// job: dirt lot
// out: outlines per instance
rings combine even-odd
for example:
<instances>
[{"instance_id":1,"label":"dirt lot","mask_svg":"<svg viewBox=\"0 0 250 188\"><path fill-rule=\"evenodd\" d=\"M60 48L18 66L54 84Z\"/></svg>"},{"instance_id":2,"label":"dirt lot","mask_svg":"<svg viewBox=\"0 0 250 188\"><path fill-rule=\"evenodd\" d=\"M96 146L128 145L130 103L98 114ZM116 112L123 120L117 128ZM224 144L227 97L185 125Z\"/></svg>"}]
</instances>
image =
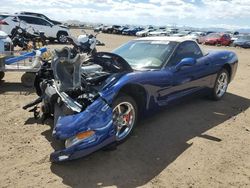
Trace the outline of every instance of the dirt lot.
<instances>
[{"instance_id":1,"label":"dirt lot","mask_svg":"<svg viewBox=\"0 0 250 188\"><path fill-rule=\"evenodd\" d=\"M250 50L230 48L225 48L235 51L239 57L239 65L236 77L229 87L228 93L222 101L213 102L202 97L186 100L177 105L173 106L146 120L141 122L130 139L113 151L99 151L87 157L74 161L61 164L50 164L49 156L55 146L51 133L50 122L44 125L37 123L29 112L22 110L22 106L36 97L33 90L22 87L20 80L21 74L7 73L4 81L0 83L0 183L0 187L120 187L128 188L141 186L147 187L250 187L250 67ZM98 49L109 51L132 38L130 37L101 34L98 38L107 45ZM57 48L62 46L51 44L50 48ZM217 47L223 50L224 47ZM77 31L73 32L76 36Z\"/></svg>"}]
</instances>

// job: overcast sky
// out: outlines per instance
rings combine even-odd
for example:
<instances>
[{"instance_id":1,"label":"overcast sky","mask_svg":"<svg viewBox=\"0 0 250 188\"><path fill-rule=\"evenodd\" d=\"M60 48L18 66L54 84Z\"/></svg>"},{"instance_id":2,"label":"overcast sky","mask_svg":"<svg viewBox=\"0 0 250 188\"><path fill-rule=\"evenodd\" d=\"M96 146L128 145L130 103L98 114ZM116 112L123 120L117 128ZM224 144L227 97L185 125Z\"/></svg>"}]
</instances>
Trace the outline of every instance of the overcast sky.
<instances>
[{"instance_id":1,"label":"overcast sky","mask_svg":"<svg viewBox=\"0 0 250 188\"><path fill-rule=\"evenodd\" d=\"M85 22L97 22L123 24L137 24L146 25L150 24L155 25L166 25L171 24L199 27L222 27L227 29L250 28L250 0L129 0L125 1L117 0L34 0L1 0L1 4L0 11L3 12L32 11L46 14L47 16L60 21L67 20L77 20Z\"/></svg>"}]
</instances>

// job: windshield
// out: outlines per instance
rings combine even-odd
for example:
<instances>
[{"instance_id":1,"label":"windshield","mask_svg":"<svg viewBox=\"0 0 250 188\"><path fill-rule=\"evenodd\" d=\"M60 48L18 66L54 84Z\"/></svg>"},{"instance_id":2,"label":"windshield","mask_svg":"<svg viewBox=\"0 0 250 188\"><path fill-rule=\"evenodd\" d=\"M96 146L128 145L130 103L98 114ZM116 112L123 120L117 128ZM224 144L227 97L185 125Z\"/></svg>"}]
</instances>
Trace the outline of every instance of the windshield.
<instances>
[{"instance_id":1,"label":"windshield","mask_svg":"<svg viewBox=\"0 0 250 188\"><path fill-rule=\"evenodd\" d=\"M122 46L112 52L119 55L125 59L133 69L141 69L143 68L156 69L161 67L171 55L174 49L177 44L177 42L164 41L138 41L134 40L136 41L131 41Z\"/></svg>"}]
</instances>

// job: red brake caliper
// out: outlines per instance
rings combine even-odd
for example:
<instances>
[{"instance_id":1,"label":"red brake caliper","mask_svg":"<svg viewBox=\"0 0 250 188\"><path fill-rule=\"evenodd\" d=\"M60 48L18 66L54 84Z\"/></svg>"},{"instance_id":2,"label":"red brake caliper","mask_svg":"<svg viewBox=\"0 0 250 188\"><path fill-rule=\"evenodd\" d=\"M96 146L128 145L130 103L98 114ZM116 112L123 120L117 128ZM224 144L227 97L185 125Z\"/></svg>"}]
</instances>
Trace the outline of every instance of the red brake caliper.
<instances>
[{"instance_id":1,"label":"red brake caliper","mask_svg":"<svg viewBox=\"0 0 250 188\"><path fill-rule=\"evenodd\" d=\"M128 123L130 121L131 113L130 111L128 114L123 116L124 120Z\"/></svg>"}]
</instances>

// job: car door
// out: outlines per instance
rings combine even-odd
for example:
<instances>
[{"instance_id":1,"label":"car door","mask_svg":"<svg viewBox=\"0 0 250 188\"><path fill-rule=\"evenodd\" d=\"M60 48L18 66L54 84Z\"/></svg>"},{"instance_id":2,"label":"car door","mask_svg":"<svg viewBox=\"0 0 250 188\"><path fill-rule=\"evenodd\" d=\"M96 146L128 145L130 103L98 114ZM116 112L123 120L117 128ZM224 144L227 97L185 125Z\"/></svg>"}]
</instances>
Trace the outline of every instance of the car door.
<instances>
[{"instance_id":1,"label":"car door","mask_svg":"<svg viewBox=\"0 0 250 188\"><path fill-rule=\"evenodd\" d=\"M50 37L56 37L56 32L54 28L54 25L46 20L42 18L36 18L37 22L37 25L38 23L40 30L38 30L45 33L45 36Z\"/></svg>"},{"instance_id":2,"label":"car door","mask_svg":"<svg viewBox=\"0 0 250 188\"><path fill-rule=\"evenodd\" d=\"M38 18L30 16L19 16L20 20L25 21L26 23L37 31L42 32L44 32L46 37L50 37L52 34L51 28L52 26L50 23L40 18ZM33 33L32 29L30 28L27 30L32 33Z\"/></svg>"},{"instance_id":3,"label":"car door","mask_svg":"<svg viewBox=\"0 0 250 188\"><path fill-rule=\"evenodd\" d=\"M166 89L164 93L165 97L164 98L168 102L186 95L192 93L209 85L210 81L209 71L210 67L208 56L204 56L196 42L190 41L183 42L177 47L175 52L170 59L165 68L168 73L171 72L171 87ZM182 66L177 71L176 66L185 58L194 58L195 64L191 66Z\"/></svg>"},{"instance_id":4,"label":"car door","mask_svg":"<svg viewBox=\"0 0 250 188\"><path fill-rule=\"evenodd\" d=\"M40 29L39 25L36 24L36 21L34 17L26 16L18 16L18 18L22 21L24 22L21 22L22 26L22 27L26 28L28 32L33 34L34 33L33 29L37 31Z\"/></svg>"}]
</instances>

